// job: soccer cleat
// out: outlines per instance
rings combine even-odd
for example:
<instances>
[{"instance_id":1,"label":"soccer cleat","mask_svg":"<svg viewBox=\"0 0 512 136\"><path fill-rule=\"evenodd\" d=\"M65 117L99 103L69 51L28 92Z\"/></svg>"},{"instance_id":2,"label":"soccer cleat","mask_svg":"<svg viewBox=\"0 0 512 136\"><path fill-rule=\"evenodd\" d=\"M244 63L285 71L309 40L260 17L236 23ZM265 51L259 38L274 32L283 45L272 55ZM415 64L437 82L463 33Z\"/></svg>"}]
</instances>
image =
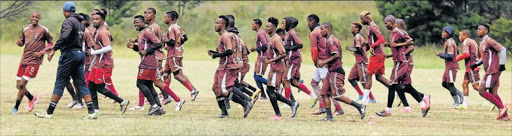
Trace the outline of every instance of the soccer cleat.
<instances>
[{"instance_id":1,"label":"soccer cleat","mask_svg":"<svg viewBox=\"0 0 512 136\"><path fill-rule=\"evenodd\" d=\"M176 103L176 106L175 111L180 111L185 102L185 100L181 99L180 101Z\"/></svg>"},{"instance_id":2,"label":"soccer cleat","mask_svg":"<svg viewBox=\"0 0 512 136\"><path fill-rule=\"evenodd\" d=\"M191 93L191 100L194 101L195 101L196 98L199 92L198 90L194 89Z\"/></svg>"},{"instance_id":3,"label":"soccer cleat","mask_svg":"<svg viewBox=\"0 0 512 136\"><path fill-rule=\"evenodd\" d=\"M32 98L34 99L28 101L28 112L30 112L34 109L35 101L39 99L36 97Z\"/></svg>"},{"instance_id":4,"label":"soccer cleat","mask_svg":"<svg viewBox=\"0 0 512 136\"><path fill-rule=\"evenodd\" d=\"M126 112L126 108L127 109L130 102L128 100L124 100L120 105L121 114L124 114Z\"/></svg>"},{"instance_id":5,"label":"soccer cleat","mask_svg":"<svg viewBox=\"0 0 512 136\"><path fill-rule=\"evenodd\" d=\"M258 99L256 97L260 94L262 90L261 89L257 89L253 94L251 97L251 99ZM263 97L262 96L262 98L263 98Z\"/></svg>"},{"instance_id":6,"label":"soccer cleat","mask_svg":"<svg viewBox=\"0 0 512 136\"><path fill-rule=\"evenodd\" d=\"M358 102L362 100L364 96L363 95L359 95L358 99L356 101Z\"/></svg>"},{"instance_id":7,"label":"soccer cleat","mask_svg":"<svg viewBox=\"0 0 512 136\"><path fill-rule=\"evenodd\" d=\"M35 96L34 99L35 99L34 104L35 104L39 103L39 99L40 101L39 96Z\"/></svg>"},{"instance_id":8,"label":"soccer cleat","mask_svg":"<svg viewBox=\"0 0 512 136\"><path fill-rule=\"evenodd\" d=\"M429 109L430 111L430 105L427 105L429 106L424 106L426 107L422 108L422 117L426 117L426 114L427 116Z\"/></svg>"},{"instance_id":9,"label":"soccer cleat","mask_svg":"<svg viewBox=\"0 0 512 136\"><path fill-rule=\"evenodd\" d=\"M98 118L99 114L100 113L95 112L91 114L87 114L84 118L83 116L82 120L86 119L91 120L96 120Z\"/></svg>"},{"instance_id":10,"label":"soccer cleat","mask_svg":"<svg viewBox=\"0 0 512 136\"><path fill-rule=\"evenodd\" d=\"M160 116L166 113L164 109L162 108L164 107L160 107L160 109L158 109L154 114L153 112L152 116Z\"/></svg>"},{"instance_id":11,"label":"soccer cleat","mask_svg":"<svg viewBox=\"0 0 512 136\"><path fill-rule=\"evenodd\" d=\"M281 120L282 118L282 116L275 115L269 118L271 120Z\"/></svg>"},{"instance_id":12,"label":"soccer cleat","mask_svg":"<svg viewBox=\"0 0 512 136\"><path fill-rule=\"evenodd\" d=\"M312 99L311 98L311 103L310 108L314 108L318 100L318 98L316 97Z\"/></svg>"},{"instance_id":13,"label":"soccer cleat","mask_svg":"<svg viewBox=\"0 0 512 136\"><path fill-rule=\"evenodd\" d=\"M360 118L363 119L364 119L365 115L365 110L366 106L362 104L361 105L361 106L358 110L360 114Z\"/></svg>"},{"instance_id":14,"label":"soccer cleat","mask_svg":"<svg viewBox=\"0 0 512 136\"><path fill-rule=\"evenodd\" d=\"M161 103L164 105L166 105L171 102L171 98L170 97L166 99L163 99Z\"/></svg>"},{"instance_id":15,"label":"soccer cleat","mask_svg":"<svg viewBox=\"0 0 512 136\"><path fill-rule=\"evenodd\" d=\"M467 110L468 108L468 107L461 104L462 105L460 105L456 107L455 108L455 109L460 110Z\"/></svg>"},{"instance_id":16,"label":"soccer cleat","mask_svg":"<svg viewBox=\"0 0 512 136\"><path fill-rule=\"evenodd\" d=\"M398 112L404 113L408 113L412 112L412 109L410 108L403 108Z\"/></svg>"},{"instance_id":17,"label":"soccer cleat","mask_svg":"<svg viewBox=\"0 0 512 136\"><path fill-rule=\"evenodd\" d=\"M338 110L333 112L333 116L337 116L340 115L340 116L344 114L344 111L341 109L342 110Z\"/></svg>"},{"instance_id":18,"label":"soccer cleat","mask_svg":"<svg viewBox=\"0 0 512 136\"><path fill-rule=\"evenodd\" d=\"M508 105L505 105L504 108L500 109L500 111L498 115L497 119L499 119L506 116L507 115Z\"/></svg>"},{"instance_id":19,"label":"soccer cleat","mask_svg":"<svg viewBox=\"0 0 512 136\"><path fill-rule=\"evenodd\" d=\"M79 103L77 104L76 105L71 108L73 109L81 109L85 107L81 104Z\"/></svg>"},{"instance_id":20,"label":"soccer cleat","mask_svg":"<svg viewBox=\"0 0 512 136\"><path fill-rule=\"evenodd\" d=\"M130 110L144 110L144 107L138 106L139 105L135 106L127 109Z\"/></svg>"},{"instance_id":21,"label":"soccer cleat","mask_svg":"<svg viewBox=\"0 0 512 136\"><path fill-rule=\"evenodd\" d=\"M39 118L52 118L53 115L47 114L47 112L38 112L34 113L35 116Z\"/></svg>"},{"instance_id":22,"label":"soccer cleat","mask_svg":"<svg viewBox=\"0 0 512 136\"><path fill-rule=\"evenodd\" d=\"M243 107L244 111L244 118L246 118L250 112L252 108L252 105L249 101L246 105L246 106Z\"/></svg>"},{"instance_id":23,"label":"soccer cleat","mask_svg":"<svg viewBox=\"0 0 512 136\"><path fill-rule=\"evenodd\" d=\"M334 118L330 117L326 117L320 120L321 121L331 122L334 121Z\"/></svg>"},{"instance_id":24,"label":"soccer cleat","mask_svg":"<svg viewBox=\"0 0 512 136\"><path fill-rule=\"evenodd\" d=\"M71 101L66 107L68 108L71 108L77 104L79 102L76 100Z\"/></svg>"},{"instance_id":25,"label":"soccer cleat","mask_svg":"<svg viewBox=\"0 0 512 136\"><path fill-rule=\"evenodd\" d=\"M152 115L153 114L161 108L159 106L155 104L156 105L151 106L147 114L148 115Z\"/></svg>"},{"instance_id":26,"label":"soccer cleat","mask_svg":"<svg viewBox=\"0 0 512 136\"><path fill-rule=\"evenodd\" d=\"M503 117L499 120L504 121L510 121L510 116L507 114L509 113L505 113L504 117Z\"/></svg>"},{"instance_id":27,"label":"soccer cleat","mask_svg":"<svg viewBox=\"0 0 512 136\"><path fill-rule=\"evenodd\" d=\"M326 112L324 108L323 110L318 109L311 114L315 115L319 115L322 114Z\"/></svg>"},{"instance_id":28,"label":"soccer cleat","mask_svg":"<svg viewBox=\"0 0 512 136\"><path fill-rule=\"evenodd\" d=\"M227 114L222 114L217 117L223 119L228 119L229 117L229 115Z\"/></svg>"},{"instance_id":29,"label":"soccer cleat","mask_svg":"<svg viewBox=\"0 0 512 136\"><path fill-rule=\"evenodd\" d=\"M367 102L372 103L376 103L376 100L375 99L371 100L371 99Z\"/></svg>"},{"instance_id":30,"label":"soccer cleat","mask_svg":"<svg viewBox=\"0 0 512 136\"><path fill-rule=\"evenodd\" d=\"M291 118L294 118L296 115L298 107L300 106L298 102L295 102L295 103L292 108L292 113Z\"/></svg>"},{"instance_id":31,"label":"soccer cleat","mask_svg":"<svg viewBox=\"0 0 512 136\"><path fill-rule=\"evenodd\" d=\"M12 115L17 115L18 113L18 109L14 108L13 108L11 112Z\"/></svg>"},{"instance_id":32,"label":"soccer cleat","mask_svg":"<svg viewBox=\"0 0 512 136\"><path fill-rule=\"evenodd\" d=\"M391 115L391 113L390 113L385 110L382 111L378 112L375 113L379 116L384 117L392 116Z\"/></svg>"}]
</instances>

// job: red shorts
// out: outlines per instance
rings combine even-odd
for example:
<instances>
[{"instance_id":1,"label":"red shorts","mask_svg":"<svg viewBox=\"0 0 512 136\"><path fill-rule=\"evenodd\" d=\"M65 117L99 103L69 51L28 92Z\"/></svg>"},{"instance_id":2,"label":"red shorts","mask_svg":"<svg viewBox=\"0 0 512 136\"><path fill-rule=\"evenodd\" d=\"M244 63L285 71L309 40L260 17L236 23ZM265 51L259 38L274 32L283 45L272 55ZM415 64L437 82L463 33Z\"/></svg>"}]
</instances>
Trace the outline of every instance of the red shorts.
<instances>
[{"instance_id":1,"label":"red shorts","mask_svg":"<svg viewBox=\"0 0 512 136\"><path fill-rule=\"evenodd\" d=\"M380 74L385 75L385 65L384 67L385 57L384 59L383 55L377 55L373 56L370 56L370 61L367 70L367 74L372 75L373 75L377 73L382 73Z\"/></svg>"},{"instance_id":2,"label":"red shorts","mask_svg":"<svg viewBox=\"0 0 512 136\"><path fill-rule=\"evenodd\" d=\"M411 76L414 65L411 63L409 63L407 72L405 76L402 80L404 84L406 83L410 84L412 83L412 79Z\"/></svg>"},{"instance_id":3,"label":"red shorts","mask_svg":"<svg viewBox=\"0 0 512 136\"><path fill-rule=\"evenodd\" d=\"M409 83L404 82L404 78L405 78L409 70L408 68L409 64L408 62L395 62L392 71L392 73L389 80L390 80L390 84L396 84L400 83L405 84L411 84Z\"/></svg>"},{"instance_id":4,"label":"red shorts","mask_svg":"<svg viewBox=\"0 0 512 136\"><path fill-rule=\"evenodd\" d=\"M255 63L255 71L256 75L264 75L266 71L267 65L269 65L262 62L262 58L260 57L259 56Z\"/></svg>"},{"instance_id":5,"label":"red shorts","mask_svg":"<svg viewBox=\"0 0 512 136\"><path fill-rule=\"evenodd\" d=\"M112 68L101 68L93 67L90 72L88 76L88 80L94 82L96 84L110 83L111 81L112 72Z\"/></svg>"},{"instance_id":6,"label":"red shorts","mask_svg":"<svg viewBox=\"0 0 512 136\"><path fill-rule=\"evenodd\" d=\"M247 63L245 63L242 69L239 70L239 77L238 81L241 82L243 81L246 74L249 70L250 69L250 65Z\"/></svg>"},{"instance_id":7,"label":"red shorts","mask_svg":"<svg viewBox=\"0 0 512 136\"><path fill-rule=\"evenodd\" d=\"M137 74L137 79L146 80L153 81L157 80L157 70L155 69L139 69L138 76Z\"/></svg>"},{"instance_id":8,"label":"red shorts","mask_svg":"<svg viewBox=\"0 0 512 136\"><path fill-rule=\"evenodd\" d=\"M457 71L456 69L445 69L445 71L443 75L443 79L442 80L443 82L454 83L456 79L456 75Z\"/></svg>"},{"instance_id":9,"label":"red shorts","mask_svg":"<svg viewBox=\"0 0 512 136\"><path fill-rule=\"evenodd\" d=\"M354 80L358 81L362 83L365 83L366 81L366 67L369 65L362 63L356 63L352 68L349 74L348 80Z\"/></svg>"},{"instance_id":10,"label":"red shorts","mask_svg":"<svg viewBox=\"0 0 512 136\"><path fill-rule=\"evenodd\" d=\"M268 75L267 86L271 86L275 88L276 88L276 90L280 87L281 81L282 81L284 72L280 71L274 70L271 69Z\"/></svg>"},{"instance_id":11,"label":"red shorts","mask_svg":"<svg viewBox=\"0 0 512 136\"><path fill-rule=\"evenodd\" d=\"M89 79L88 78L90 74L90 71L85 71L84 74L85 72L85 77L84 75L86 82L87 83Z\"/></svg>"},{"instance_id":12,"label":"red shorts","mask_svg":"<svg viewBox=\"0 0 512 136\"><path fill-rule=\"evenodd\" d=\"M485 74L483 79L483 83L480 86L480 88L483 88L484 87L488 89L495 87L499 87L499 78L501 74L502 73L498 73L494 74Z\"/></svg>"},{"instance_id":13,"label":"red shorts","mask_svg":"<svg viewBox=\"0 0 512 136\"><path fill-rule=\"evenodd\" d=\"M16 73L17 79L17 80L21 80L22 78L28 81L29 80L32 78L35 78L38 72L39 66L40 65L24 65L20 63L17 74Z\"/></svg>"},{"instance_id":14,"label":"red shorts","mask_svg":"<svg viewBox=\"0 0 512 136\"><path fill-rule=\"evenodd\" d=\"M302 65L298 64L291 64L287 66L285 72L286 76L285 74L285 80L298 79L300 79L301 75L300 77L300 66Z\"/></svg>"},{"instance_id":15,"label":"red shorts","mask_svg":"<svg viewBox=\"0 0 512 136\"><path fill-rule=\"evenodd\" d=\"M172 71L170 72L175 72L183 68L183 62L182 64L183 57L172 57L168 59L167 58L167 63L165 65L167 66L164 66L168 68Z\"/></svg>"},{"instance_id":16,"label":"red shorts","mask_svg":"<svg viewBox=\"0 0 512 136\"><path fill-rule=\"evenodd\" d=\"M344 75L340 73L336 72L329 72L328 76L329 77L325 79L328 80L328 83L324 83L322 89L321 95L325 95L334 97L335 98L340 97L345 93L344 84Z\"/></svg>"},{"instance_id":17,"label":"red shorts","mask_svg":"<svg viewBox=\"0 0 512 136\"><path fill-rule=\"evenodd\" d=\"M464 80L469 80L472 84L477 83L480 81L479 74L479 70L475 70L477 69L473 70L466 70L465 74L464 75Z\"/></svg>"},{"instance_id":18,"label":"red shorts","mask_svg":"<svg viewBox=\"0 0 512 136\"><path fill-rule=\"evenodd\" d=\"M228 69L220 70L218 69L215 74L214 79L214 83L212 89L216 95L216 96L220 96L223 94L229 93L234 85L236 81L239 76L238 71L237 69Z\"/></svg>"}]
</instances>

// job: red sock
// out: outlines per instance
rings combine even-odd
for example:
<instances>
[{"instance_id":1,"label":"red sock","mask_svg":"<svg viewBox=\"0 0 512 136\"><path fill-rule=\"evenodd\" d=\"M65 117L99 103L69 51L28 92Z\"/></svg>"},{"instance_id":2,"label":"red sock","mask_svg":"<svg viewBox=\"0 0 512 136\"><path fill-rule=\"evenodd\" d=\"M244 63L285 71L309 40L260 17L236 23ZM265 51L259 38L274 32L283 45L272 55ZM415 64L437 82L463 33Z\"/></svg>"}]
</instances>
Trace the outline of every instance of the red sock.
<instances>
[{"instance_id":1,"label":"red sock","mask_svg":"<svg viewBox=\"0 0 512 136\"><path fill-rule=\"evenodd\" d=\"M500 109L504 108L503 107L503 104L496 99L496 97L494 97L491 93L487 92L482 93L484 94L480 94L480 95L495 105Z\"/></svg>"},{"instance_id":2,"label":"red sock","mask_svg":"<svg viewBox=\"0 0 512 136\"><path fill-rule=\"evenodd\" d=\"M337 101L332 101L333 105L334 104L336 111L338 111L342 109L340 105Z\"/></svg>"},{"instance_id":3,"label":"red sock","mask_svg":"<svg viewBox=\"0 0 512 136\"><path fill-rule=\"evenodd\" d=\"M496 99L496 100L502 104L503 106L503 103L500 97L498 96L500 95L493 95Z\"/></svg>"},{"instance_id":4,"label":"red sock","mask_svg":"<svg viewBox=\"0 0 512 136\"><path fill-rule=\"evenodd\" d=\"M106 85L109 90L110 91L117 96L118 96L118 94L112 82L110 81L111 82L106 84L108 85Z\"/></svg>"},{"instance_id":5,"label":"red sock","mask_svg":"<svg viewBox=\"0 0 512 136\"><path fill-rule=\"evenodd\" d=\"M166 86L170 86L170 82L164 82Z\"/></svg>"},{"instance_id":6,"label":"red sock","mask_svg":"<svg viewBox=\"0 0 512 136\"><path fill-rule=\"evenodd\" d=\"M138 106L142 107L143 105L144 107L144 98L145 98L142 92L139 90L139 101Z\"/></svg>"},{"instance_id":7,"label":"red sock","mask_svg":"<svg viewBox=\"0 0 512 136\"><path fill-rule=\"evenodd\" d=\"M370 100L375 100L371 91L369 95Z\"/></svg>"},{"instance_id":8,"label":"red sock","mask_svg":"<svg viewBox=\"0 0 512 136\"><path fill-rule=\"evenodd\" d=\"M290 100L291 92L291 88L285 88L285 98L288 100Z\"/></svg>"},{"instance_id":9,"label":"red sock","mask_svg":"<svg viewBox=\"0 0 512 136\"><path fill-rule=\"evenodd\" d=\"M319 108L324 108L324 104L321 100L319 103Z\"/></svg>"},{"instance_id":10,"label":"red sock","mask_svg":"<svg viewBox=\"0 0 512 136\"><path fill-rule=\"evenodd\" d=\"M359 87L358 85L354 86L353 86L358 93L360 97L361 95L362 97L363 93ZM370 96L373 100L373 96L371 95ZM371 93L370 92L370 94L371 94Z\"/></svg>"},{"instance_id":11,"label":"red sock","mask_svg":"<svg viewBox=\"0 0 512 136\"><path fill-rule=\"evenodd\" d=\"M170 89L168 83L165 87L164 92L165 90L165 94L166 93L172 97L175 101L175 102L179 102L180 100L180 98Z\"/></svg>"},{"instance_id":12,"label":"red sock","mask_svg":"<svg viewBox=\"0 0 512 136\"><path fill-rule=\"evenodd\" d=\"M311 94L311 91L303 84L299 84L298 88L303 91L309 95Z\"/></svg>"},{"instance_id":13,"label":"red sock","mask_svg":"<svg viewBox=\"0 0 512 136\"><path fill-rule=\"evenodd\" d=\"M191 92L195 89L191 86L189 81L186 81L181 84L183 85Z\"/></svg>"}]
</instances>

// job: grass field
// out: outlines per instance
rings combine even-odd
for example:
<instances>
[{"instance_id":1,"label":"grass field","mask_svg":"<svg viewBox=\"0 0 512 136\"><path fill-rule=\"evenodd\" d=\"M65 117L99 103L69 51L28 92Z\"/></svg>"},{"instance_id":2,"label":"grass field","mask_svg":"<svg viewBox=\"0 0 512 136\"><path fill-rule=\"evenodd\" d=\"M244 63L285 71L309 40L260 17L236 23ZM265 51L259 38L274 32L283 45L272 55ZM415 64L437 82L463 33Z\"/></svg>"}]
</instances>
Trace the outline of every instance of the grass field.
<instances>
[{"instance_id":1,"label":"grass field","mask_svg":"<svg viewBox=\"0 0 512 136\"><path fill-rule=\"evenodd\" d=\"M510 135L512 131L512 123L496 121L495 117L498 111L490 111L490 106L477 106L477 103L485 101L475 91L471 90L470 95L470 109L465 111L454 110L451 105L452 101L448 91L441 87L439 78L442 74L442 69L415 69L413 75L413 84L419 90L432 96L432 108L428 116L424 118L420 117L420 106L413 101L412 97L407 96L413 109L413 113L404 114L396 112L400 109L395 107L393 116L388 118L375 117L374 112L384 109L387 91L381 84L375 84L373 91L377 99L377 103L368 105L367 116L364 120L359 120L357 111L350 106L342 104L346 114L336 117L336 122L323 122L317 121L325 116L314 116L310 114L314 109L309 108L309 97L304 94L294 92L297 99L302 105L299 109L297 117L293 119L288 117L291 113L289 108L281 107L285 119L281 121L272 121L268 119L273 113L270 103L264 100L258 101L247 119L242 118L242 107L234 106L230 119L224 120L215 118L219 112L214 96L210 90L213 79L213 73L217 65L215 61L208 61L185 59L185 72L194 84L201 92L196 101L192 102L188 96L188 91L180 84L173 82L170 87L187 101L182 110L174 113L174 103L164 106L168 113L159 117L145 116L146 111L128 111L123 115L119 115L119 109L118 104L111 104L109 100L100 100L102 114L98 120L80 120L86 113L86 109L78 110L68 109L64 107L71 99L67 91L59 103L52 119L40 119L29 113L24 108L27 104L26 97L20 107L19 115L11 115L10 111L15 101L15 75L19 61L19 55L1 54L0 73L0 96L1 118L0 135L114 135L161 135L165 134L182 135L460 135ZM137 103L138 90L135 85L138 58L116 58L116 65L113 78L116 88L122 97L131 101L131 107ZM45 62L41 67L37 78L31 81L27 88L34 94L40 94L41 101L35 107L35 111L44 111L48 106L53 87L58 57L57 55L51 63ZM512 103L511 90L511 72L507 70L501 77L501 84L500 93L504 103ZM307 86L311 88L309 83L314 67L310 65L304 65L301 70ZM357 94L352 87L346 86L348 96L356 98ZM461 90L462 73L458 72L456 86ZM252 78L247 78L248 83L253 83ZM345 69L349 69L349 63L345 63ZM376 124L369 124L370 120Z\"/></svg>"}]
</instances>

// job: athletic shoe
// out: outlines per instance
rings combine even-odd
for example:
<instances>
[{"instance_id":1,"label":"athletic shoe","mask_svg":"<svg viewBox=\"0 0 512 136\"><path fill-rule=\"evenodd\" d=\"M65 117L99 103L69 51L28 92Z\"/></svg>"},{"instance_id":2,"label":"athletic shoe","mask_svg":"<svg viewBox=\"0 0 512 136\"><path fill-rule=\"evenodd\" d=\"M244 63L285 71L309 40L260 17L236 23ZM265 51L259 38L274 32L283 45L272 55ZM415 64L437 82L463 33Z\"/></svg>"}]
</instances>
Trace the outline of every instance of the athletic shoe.
<instances>
[{"instance_id":1,"label":"athletic shoe","mask_svg":"<svg viewBox=\"0 0 512 136\"><path fill-rule=\"evenodd\" d=\"M194 101L195 101L196 98L199 92L198 90L194 89L191 93L191 100Z\"/></svg>"},{"instance_id":2,"label":"athletic shoe","mask_svg":"<svg viewBox=\"0 0 512 136\"><path fill-rule=\"evenodd\" d=\"M180 111L185 102L184 98L183 100L182 98L180 101L176 103L176 106L175 111Z\"/></svg>"},{"instance_id":3,"label":"athletic shoe","mask_svg":"<svg viewBox=\"0 0 512 136\"><path fill-rule=\"evenodd\" d=\"M18 109L14 108L13 108L11 113L13 114L11 115L17 115L18 113Z\"/></svg>"},{"instance_id":4,"label":"athletic shoe","mask_svg":"<svg viewBox=\"0 0 512 136\"><path fill-rule=\"evenodd\" d=\"M96 110L95 108L94 112L98 115L97 116L101 115L101 111L100 110Z\"/></svg>"},{"instance_id":5,"label":"athletic shoe","mask_svg":"<svg viewBox=\"0 0 512 136\"><path fill-rule=\"evenodd\" d=\"M375 99L371 100L371 99L367 102L372 103L376 103L376 100Z\"/></svg>"},{"instance_id":6,"label":"athletic shoe","mask_svg":"<svg viewBox=\"0 0 512 136\"><path fill-rule=\"evenodd\" d=\"M295 102L292 108L292 113L291 118L294 118L297 112L298 107L300 106L298 102Z\"/></svg>"},{"instance_id":7,"label":"athletic shoe","mask_svg":"<svg viewBox=\"0 0 512 136\"><path fill-rule=\"evenodd\" d=\"M398 112L404 113L408 113L412 112L412 109L410 108L403 108Z\"/></svg>"},{"instance_id":8,"label":"athletic shoe","mask_svg":"<svg viewBox=\"0 0 512 136\"><path fill-rule=\"evenodd\" d=\"M275 115L269 118L271 120L281 120L282 118L282 116Z\"/></svg>"},{"instance_id":9,"label":"athletic shoe","mask_svg":"<svg viewBox=\"0 0 512 136\"><path fill-rule=\"evenodd\" d=\"M253 94L251 97L251 99L258 99L256 97L263 91L261 89L257 89Z\"/></svg>"},{"instance_id":10,"label":"athletic shoe","mask_svg":"<svg viewBox=\"0 0 512 136\"><path fill-rule=\"evenodd\" d=\"M34 104L35 104L39 103L39 99L40 101L39 96L35 96L34 99L35 99Z\"/></svg>"},{"instance_id":11,"label":"athletic shoe","mask_svg":"<svg viewBox=\"0 0 512 136\"><path fill-rule=\"evenodd\" d=\"M426 105L423 109L422 107L422 117L425 117L428 113L428 112L430 109L430 105L427 106Z\"/></svg>"},{"instance_id":12,"label":"athletic shoe","mask_svg":"<svg viewBox=\"0 0 512 136\"><path fill-rule=\"evenodd\" d=\"M71 108L77 104L78 102L78 100L74 100L72 101L65 107L70 108Z\"/></svg>"},{"instance_id":13,"label":"athletic shoe","mask_svg":"<svg viewBox=\"0 0 512 136\"><path fill-rule=\"evenodd\" d=\"M144 110L144 107L138 106L139 105L135 106L127 109L130 110Z\"/></svg>"},{"instance_id":14,"label":"athletic shoe","mask_svg":"<svg viewBox=\"0 0 512 136\"><path fill-rule=\"evenodd\" d=\"M89 114L82 118L84 121L84 119L95 120L98 118L99 114L95 112L96 113Z\"/></svg>"},{"instance_id":15,"label":"athletic shoe","mask_svg":"<svg viewBox=\"0 0 512 136\"><path fill-rule=\"evenodd\" d=\"M333 112L333 116L337 116L340 115L340 116L344 114L344 111L341 109L342 110L338 110Z\"/></svg>"},{"instance_id":16,"label":"athletic shoe","mask_svg":"<svg viewBox=\"0 0 512 136\"><path fill-rule=\"evenodd\" d=\"M159 106L155 104L156 105L151 106L147 114L148 115L152 115L153 114L160 109L160 106Z\"/></svg>"},{"instance_id":17,"label":"athletic shoe","mask_svg":"<svg viewBox=\"0 0 512 136\"><path fill-rule=\"evenodd\" d=\"M247 102L246 106L243 107L244 111L244 118L246 118L250 112L252 108L252 106L251 102Z\"/></svg>"},{"instance_id":18,"label":"athletic shoe","mask_svg":"<svg viewBox=\"0 0 512 136\"><path fill-rule=\"evenodd\" d=\"M455 108L455 109L460 110L467 110L468 108L468 107L461 104L462 105L460 105L456 107Z\"/></svg>"},{"instance_id":19,"label":"athletic shoe","mask_svg":"<svg viewBox=\"0 0 512 136\"><path fill-rule=\"evenodd\" d=\"M81 104L79 103L77 104L76 105L71 108L73 109L81 109L85 107Z\"/></svg>"},{"instance_id":20,"label":"athletic shoe","mask_svg":"<svg viewBox=\"0 0 512 136\"><path fill-rule=\"evenodd\" d=\"M127 109L130 102L128 100L124 100L120 105L121 114L124 114L126 112L126 108Z\"/></svg>"},{"instance_id":21,"label":"athletic shoe","mask_svg":"<svg viewBox=\"0 0 512 136\"><path fill-rule=\"evenodd\" d=\"M510 117L507 112L506 114L505 112L505 116L501 118L501 121L510 121Z\"/></svg>"},{"instance_id":22,"label":"athletic shoe","mask_svg":"<svg viewBox=\"0 0 512 136\"><path fill-rule=\"evenodd\" d=\"M505 105L504 108L500 109L500 111L498 115L497 119L499 119L503 117L506 117L504 116L508 114L506 114L508 109L508 105Z\"/></svg>"},{"instance_id":23,"label":"athletic shoe","mask_svg":"<svg viewBox=\"0 0 512 136\"><path fill-rule=\"evenodd\" d=\"M321 121L331 122L334 121L334 118L330 117L331 118L328 117L326 117L320 120Z\"/></svg>"},{"instance_id":24,"label":"athletic shoe","mask_svg":"<svg viewBox=\"0 0 512 136\"><path fill-rule=\"evenodd\" d=\"M364 96L363 95L359 95L358 99L356 101L358 102L362 100Z\"/></svg>"},{"instance_id":25,"label":"athletic shoe","mask_svg":"<svg viewBox=\"0 0 512 136\"><path fill-rule=\"evenodd\" d=\"M158 109L154 114L153 112L152 116L160 116L165 114L166 113L164 109L162 108L164 107L160 107L160 109Z\"/></svg>"},{"instance_id":26,"label":"athletic shoe","mask_svg":"<svg viewBox=\"0 0 512 136\"><path fill-rule=\"evenodd\" d=\"M227 113L226 115L222 114L217 117L223 119L228 119L229 117L229 115Z\"/></svg>"},{"instance_id":27,"label":"athletic shoe","mask_svg":"<svg viewBox=\"0 0 512 136\"><path fill-rule=\"evenodd\" d=\"M382 111L378 112L375 113L379 116L384 117L392 116L391 115L391 113L389 113L385 110Z\"/></svg>"},{"instance_id":28,"label":"athletic shoe","mask_svg":"<svg viewBox=\"0 0 512 136\"><path fill-rule=\"evenodd\" d=\"M430 107L430 101L431 95L424 95L424 98L423 99L425 103L426 107Z\"/></svg>"},{"instance_id":29,"label":"athletic shoe","mask_svg":"<svg viewBox=\"0 0 512 136\"><path fill-rule=\"evenodd\" d=\"M39 98L36 97L33 97L33 99L28 101L28 112L30 112L34 109L34 105L35 101Z\"/></svg>"},{"instance_id":30,"label":"athletic shoe","mask_svg":"<svg viewBox=\"0 0 512 136\"><path fill-rule=\"evenodd\" d=\"M166 99L163 99L161 103L164 105L166 105L171 102L171 98L170 97Z\"/></svg>"},{"instance_id":31,"label":"athletic shoe","mask_svg":"<svg viewBox=\"0 0 512 136\"><path fill-rule=\"evenodd\" d=\"M299 79L298 81L301 85L304 81L303 79Z\"/></svg>"},{"instance_id":32,"label":"athletic shoe","mask_svg":"<svg viewBox=\"0 0 512 136\"><path fill-rule=\"evenodd\" d=\"M311 114L315 115L319 115L322 114L326 112L325 109L323 110L318 109Z\"/></svg>"},{"instance_id":33,"label":"athletic shoe","mask_svg":"<svg viewBox=\"0 0 512 136\"><path fill-rule=\"evenodd\" d=\"M316 98L311 99L311 103L310 108L314 108L318 100L318 97L314 97Z\"/></svg>"},{"instance_id":34,"label":"athletic shoe","mask_svg":"<svg viewBox=\"0 0 512 136\"><path fill-rule=\"evenodd\" d=\"M53 115L47 114L47 112L38 112L34 113L35 116L39 118L52 118Z\"/></svg>"},{"instance_id":35,"label":"athletic shoe","mask_svg":"<svg viewBox=\"0 0 512 136\"><path fill-rule=\"evenodd\" d=\"M360 118L363 119L364 119L365 115L365 110L366 106L362 104L361 104L360 108L358 110L360 114Z\"/></svg>"}]
</instances>

